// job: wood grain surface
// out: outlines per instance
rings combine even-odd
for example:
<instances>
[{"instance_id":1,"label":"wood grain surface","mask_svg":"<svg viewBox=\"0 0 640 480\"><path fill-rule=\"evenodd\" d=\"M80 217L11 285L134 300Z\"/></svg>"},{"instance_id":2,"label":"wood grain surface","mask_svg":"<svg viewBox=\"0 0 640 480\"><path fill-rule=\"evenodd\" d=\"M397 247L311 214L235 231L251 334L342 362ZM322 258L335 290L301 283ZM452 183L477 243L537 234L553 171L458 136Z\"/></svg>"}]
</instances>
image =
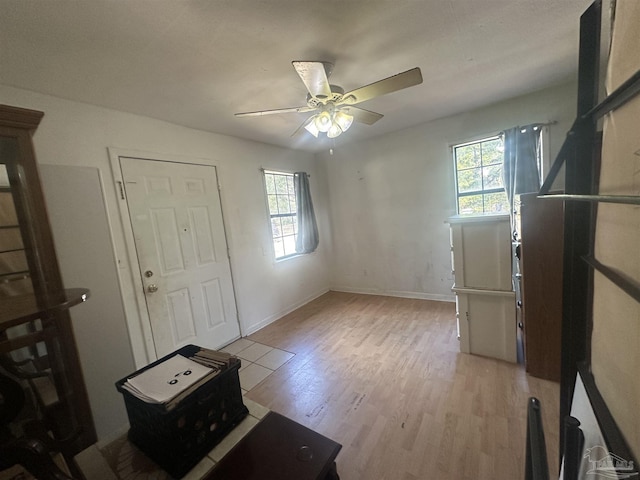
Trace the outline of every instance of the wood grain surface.
<instances>
[{"instance_id":1,"label":"wood grain surface","mask_svg":"<svg viewBox=\"0 0 640 480\"><path fill-rule=\"evenodd\" d=\"M247 393L247 397L344 445L336 460L341 480L492 479L516 480L524 477L527 398L535 395L541 402L551 475L558 471L558 431L559 388L556 383L526 375L524 366L458 352L454 303L335 292L329 292L250 336L251 340L296 353L295 357Z\"/></svg>"}]
</instances>

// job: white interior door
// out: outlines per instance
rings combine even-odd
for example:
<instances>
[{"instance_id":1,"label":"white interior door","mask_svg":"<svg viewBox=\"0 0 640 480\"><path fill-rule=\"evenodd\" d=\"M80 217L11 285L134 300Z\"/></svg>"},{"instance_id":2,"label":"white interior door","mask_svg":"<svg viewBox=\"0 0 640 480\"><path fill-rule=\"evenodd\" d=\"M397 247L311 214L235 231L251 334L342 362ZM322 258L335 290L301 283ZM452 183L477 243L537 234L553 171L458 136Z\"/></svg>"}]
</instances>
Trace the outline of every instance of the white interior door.
<instances>
[{"instance_id":1,"label":"white interior door","mask_svg":"<svg viewBox=\"0 0 640 480\"><path fill-rule=\"evenodd\" d=\"M120 161L135 244L156 353L160 357L190 343L214 349L236 340L240 334L221 208L216 169L212 166L198 165L120 157Z\"/></svg>"}]
</instances>

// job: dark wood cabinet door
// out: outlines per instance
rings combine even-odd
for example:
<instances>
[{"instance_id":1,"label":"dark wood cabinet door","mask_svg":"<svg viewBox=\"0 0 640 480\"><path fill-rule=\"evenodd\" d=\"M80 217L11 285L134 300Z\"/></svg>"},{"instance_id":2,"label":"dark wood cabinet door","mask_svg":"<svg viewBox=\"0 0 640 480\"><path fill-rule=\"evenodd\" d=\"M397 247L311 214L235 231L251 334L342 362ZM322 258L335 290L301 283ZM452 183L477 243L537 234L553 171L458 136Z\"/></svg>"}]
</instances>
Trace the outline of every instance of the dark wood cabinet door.
<instances>
[{"instance_id":1,"label":"dark wood cabinet door","mask_svg":"<svg viewBox=\"0 0 640 480\"><path fill-rule=\"evenodd\" d=\"M563 202L559 200L538 198L536 193L521 195L521 250L522 292L524 327L525 360L527 372L534 376L560 382L561 362L560 354L561 346L563 247Z\"/></svg>"}]
</instances>

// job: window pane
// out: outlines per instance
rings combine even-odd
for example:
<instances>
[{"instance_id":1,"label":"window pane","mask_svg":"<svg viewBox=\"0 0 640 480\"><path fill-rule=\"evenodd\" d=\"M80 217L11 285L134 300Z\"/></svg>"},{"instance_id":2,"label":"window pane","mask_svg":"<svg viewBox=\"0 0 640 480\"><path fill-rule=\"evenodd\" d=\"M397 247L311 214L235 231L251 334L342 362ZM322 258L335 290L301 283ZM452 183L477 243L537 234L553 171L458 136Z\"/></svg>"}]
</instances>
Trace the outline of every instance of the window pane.
<instances>
[{"instance_id":1,"label":"window pane","mask_svg":"<svg viewBox=\"0 0 640 480\"><path fill-rule=\"evenodd\" d=\"M283 240L280 236L280 238L274 239L274 245L275 257L277 258L281 257L285 255L284 244Z\"/></svg>"},{"instance_id":2,"label":"window pane","mask_svg":"<svg viewBox=\"0 0 640 480\"><path fill-rule=\"evenodd\" d=\"M482 162L484 166L498 163L502 164L503 158L503 153L499 149L502 145L501 139L494 139L494 140L482 142Z\"/></svg>"},{"instance_id":3,"label":"window pane","mask_svg":"<svg viewBox=\"0 0 640 480\"><path fill-rule=\"evenodd\" d=\"M284 249L285 255L289 255L294 254L296 253L295 246L296 241L295 236L291 235L292 236L287 236L283 237Z\"/></svg>"},{"instance_id":4,"label":"window pane","mask_svg":"<svg viewBox=\"0 0 640 480\"><path fill-rule=\"evenodd\" d=\"M287 186L287 176L283 175L275 175L275 177L276 193L281 194L286 194L288 193Z\"/></svg>"},{"instance_id":5,"label":"window pane","mask_svg":"<svg viewBox=\"0 0 640 480\"><path fill-rule=\"evenodd\" d=\"M496 193L486 194L484 200L484 211L491 213L509 213L509 207L506 194L505 192L498 192Z\"/></svg>"},{"instance_id":6,"label":"window pane","mask_svg":"<svg viewBox=\"0 0 640 480\"><path fill-rule=\"evenodd\" d=\"M294 230L295 222L293 217L283 217L281 218L282 226L282 234L285 235L292 235L296 232Z\"/></svg>"},{"instance_id":7,"label":"window pane","mask_svg":"<svg viewBox=\"0 0 640 480\"><path fill-rule=\"evenodd\" d=\"M480 144L473 144L455 148L455 158L456 156L457 169L463 169L468 168L477 167L481 166Z\"/></svg>"},{"instance_id":8,"label":"window pane","mask_svg":"<svg viewBox=\"0 0 640 480\"><path fill-rule=\"evenodd\" d=\"M503 140L499 137L495 137L468 144L454 147L454 161L455 165L458 197L458 213L472 215L487 212L494 212L503 211L506 204L502 200L506 198L502 176L503 170ZM495 195L487 192L487 190L502 190Z\"/></svg>"},{"instance_id":9,"label":"window pane","mask_svg":"<svg viewBox=\"0 0 640 480\"><path fill-rule=\"evenodd\" d=\"M483 184L485 189L501 188L503 185L502 173L503 169L502 164L485 167L482 169L484 180Z\"/></svg>"},{"instance_id":10,"label":"window pane","mask_svg":"<svg viewBox=\"0 0 640 480\"><path fill-rule=\"evenodd\" d=\"M459 197L459 213L464 215L468 214L472 214L483 213L483 202L482 195L470 195L472 196Z\"/></svg>"},{"instance_id":11,"label":"window pane","mask_svg":"<svg viewBox=\"0 0 640 480\"><path fill-rule=\"evenodd\" d=\"M278 209L278 213L290 213L289 203L288 198L288 196L282 196L278 195L277 200Z\"/></svg>"},{"instance_id":12,"label":"window pane","mask_svg":"<svg viewBox=\"0 0 640 480\"><path fill-rule=\"evenodd\" d=\"M282 172L272 172L270 173L264 173L265 177L265 184L267 195L267 201L270 215L271 229L274 246L274 250L276 259L296 254L295 249L295 240L297 232L297 223L295 195L295 188L293 179L293 175Z\"/></svg>"},{"instance_id":13,"label":"window pane","mask_svg":"<svg viewBox=\"0 0 640 480\"><path fill-rule=\"evenodd\" d=\"M268 202L270 215L277 214L278 212L277 203L277 199L276 195L268 195Z\"/></svg>"},{"instance_id":14,"label":"window pane","mask_svg":"<svg viewBox=\"0 0 640 480\"><path fill-rule=\"evenodd\" d=\"M274 175L272 174L265 173L265 183L267 194L274 194L275 190Z\"/></svg>"},{"instance_id":15,"label":"window pane","mask_svg":"<svg viewBox=\"0 0 640 480\"><path fill-rule=\"evenodd\" d=\"M458 172L458 192L462 193L482 190L482 183L481 168L473 169L463 170Z\"/></svg>"},{"instance_id":16,"label":"window pane","mask_svg":"<svg viewBox=\"0 0 640 480\"><path fill-rule=\"evenodd\" d=\"M272 233L274 238L282 236L282 232L281 219L280 217L276 217L271 219L271 221Z\"/></svg>"}]
</instances>

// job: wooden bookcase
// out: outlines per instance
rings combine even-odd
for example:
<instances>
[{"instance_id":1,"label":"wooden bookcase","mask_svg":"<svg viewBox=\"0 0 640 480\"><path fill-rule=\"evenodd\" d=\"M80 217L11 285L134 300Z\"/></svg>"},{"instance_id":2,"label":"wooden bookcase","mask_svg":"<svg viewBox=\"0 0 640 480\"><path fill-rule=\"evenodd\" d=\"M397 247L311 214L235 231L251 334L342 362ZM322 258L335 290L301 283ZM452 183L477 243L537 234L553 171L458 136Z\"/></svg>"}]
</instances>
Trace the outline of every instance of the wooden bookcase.
<instances>
[{"instance_id":1,"label":"wooden bookcase","mask_svg":"<svg viewBox=\"0 0 640 480\"><path fill-rule=\"evenodd\" d=\"M32 142L32 135L43 116L42 112L0 105L0 204L3 212L0 216L0 378L15 394L13 406L19 405L19 411L2 416L2 442L34 434L37 425L40 433L69 459L96 441L96 436L68 309L88 299L89 293L86 289L65 289L60 274ZM8 414L5 402L2 413ZM23 390L22 396L17 386Z\"/></svg>"}]
</instances>

